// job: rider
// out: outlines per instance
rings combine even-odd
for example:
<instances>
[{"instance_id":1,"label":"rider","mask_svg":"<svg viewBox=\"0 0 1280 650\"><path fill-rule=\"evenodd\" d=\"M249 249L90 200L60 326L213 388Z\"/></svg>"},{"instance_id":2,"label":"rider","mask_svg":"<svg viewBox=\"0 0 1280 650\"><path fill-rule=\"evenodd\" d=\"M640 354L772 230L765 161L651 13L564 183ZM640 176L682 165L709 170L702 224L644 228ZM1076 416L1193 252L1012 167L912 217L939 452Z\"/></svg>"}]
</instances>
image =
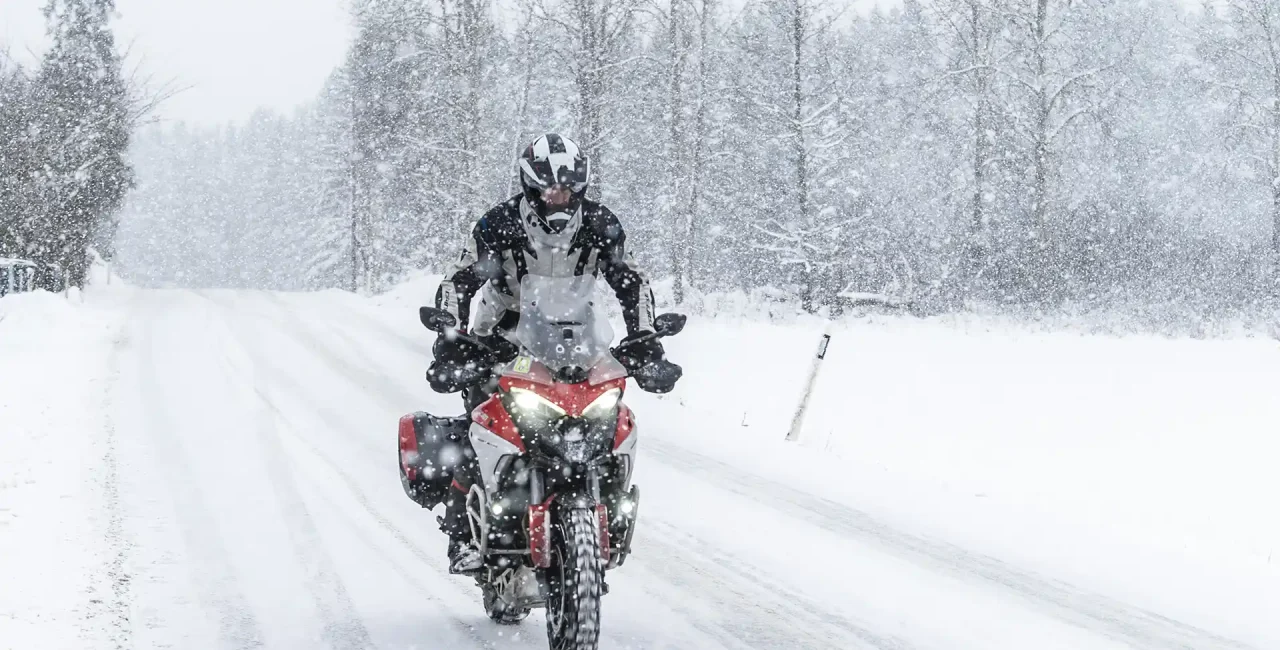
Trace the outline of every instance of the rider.
<instances>
[{"instance_id":1,"label":"rider","mask_svg":"<svg viewBox=\"0 0 1280 650\"><path fill-rule=\"evenodd\" d=\"M518 162L522 193L490 209L472 228L459 259L437 290L434 304L455 316L460 330L483 342L493 353L487 352L455 336L439 335L433 347L434 360L427 374L434 391L445 393L457 391L458 368L512 360L519 351L509 339L519 319L519 281L528 273L557 277L603 274L621 303L628 333L616 350L619 361L633 371L663 358L664 352L659 340L635 341L655 330L653 293L625 247L626 237L619 219L606 207L585 197L590 180L590 160L573 140L550 132L537 138L520 156ZM465 515L465 497L471 481L458 471L440 526L450 537L449 554L451 571L462 572L478 569L482 562ZM468 412L490 395L495 387L467 387L462 395ZM641 388L653 392L669 392L668 382L644 382L637 376ZM481 294L473 325L468 331L472 300L477 292Z\"/></svg>"}]
</instances>

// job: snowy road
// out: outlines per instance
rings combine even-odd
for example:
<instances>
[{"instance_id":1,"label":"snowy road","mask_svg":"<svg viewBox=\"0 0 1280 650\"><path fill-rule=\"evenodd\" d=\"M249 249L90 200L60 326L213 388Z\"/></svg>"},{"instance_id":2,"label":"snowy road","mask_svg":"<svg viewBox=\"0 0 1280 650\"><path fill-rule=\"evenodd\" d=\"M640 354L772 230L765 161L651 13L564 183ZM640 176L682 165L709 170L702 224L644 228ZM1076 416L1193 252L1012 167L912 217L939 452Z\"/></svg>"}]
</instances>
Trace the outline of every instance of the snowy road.
<instances>
[{"instance_id":1,"label":"snowy road","mask_svg":"<svg viewBox=\"0 0 1280 650\"><path fill-rule=\"evenodd\" d=\"M61 622L82 631L56 647L355 649L545 648L542 618L537 612L518 627L496 627L486 620L473 584L446 573L435 517L404 498L395 470L393 434L398 416L418 408L453 413L457 397L433 395L421 379L430 339L407 318L401 323L331 296L239 292L139 291L130 294L108 356L105 421L96 436L100 549L90 569L103 580L89 608ZM932 536L903 528L788 477L797 467L776 471L739 459L742 450L720 456L708 442L687 443L678 430L684 408L675 398L635 397L643 437L637 479L645 494L634 558L609 577L612 591L604 602L604 649L876 649L1199 650L1265 648L1270 636L1191 623ZM49 647L12 638L0 638L0 649Z\"/></svg>"}]
</instances>

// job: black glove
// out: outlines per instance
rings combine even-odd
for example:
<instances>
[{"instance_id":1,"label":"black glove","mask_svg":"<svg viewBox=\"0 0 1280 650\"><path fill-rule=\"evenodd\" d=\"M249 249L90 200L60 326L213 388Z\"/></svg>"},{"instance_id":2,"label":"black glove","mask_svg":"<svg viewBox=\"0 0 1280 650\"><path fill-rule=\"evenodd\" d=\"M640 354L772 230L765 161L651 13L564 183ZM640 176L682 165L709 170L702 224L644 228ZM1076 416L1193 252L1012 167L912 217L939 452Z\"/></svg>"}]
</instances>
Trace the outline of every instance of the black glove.
<instances>
[{"instance_id":1,"label":"black glove","mask_svg":"<svg viewBox=\"0 0 1280 650\"><path fill-rule=\"evenodd\" d=\"M502 335L496 333L485 337L481 337L480 340L491 349L496 362L504 364L513 361L520 353L519 347L514 344Z\"/></svg>"},{"instance_id":2,"label":"black glove","mask_svg":"<svg viewBox=\"0 0 1280 650\"><path fill-rule=\"evenodd\" d=\"M641 389L651 393L666 393L671 391L682 376L682 367L664 359L655 361L643 366L635 371L631 375Z\"/></svg>"},{"instance_id":3,"label":"black glove","mask_svg":"<svg viewBox=\"0 0 1280 650\"><path fill-rule=\"evenodd\" d=\"M633 373L644 366L664 358L664 348L656 337L645 341L637 342L641 337L653 334L647 331L640 331L625 337L614 350L614 356L628 371Z\"/></svg>"},{"instance_id":4,"label":"black glove","mask_svg":"<svg viewBox=\"0 0 1280 650\"><path fill-rule=\"evenodd\" d=\"M442 393L453 393L483 381L491 372L494 361L492 353L472 342L459 337L449 337L441 334L432 346L434 359L427 372L427 378L433 390Z\"/></svg>"},{"instance_id":5,"label":"black glove","mask_svg":"<svg viewBox=\"0 0 1280 650\"><path fill-rule=\"evenodd\" d=\"M650 333L642 331L626 337L614 351L614 356L623 365L642 390L653 393L669 393L682 375L682 368L678 365L665 360L665 353L663 347L657 337L642 341L637 340Z\"/></svg>"}]
</instances>

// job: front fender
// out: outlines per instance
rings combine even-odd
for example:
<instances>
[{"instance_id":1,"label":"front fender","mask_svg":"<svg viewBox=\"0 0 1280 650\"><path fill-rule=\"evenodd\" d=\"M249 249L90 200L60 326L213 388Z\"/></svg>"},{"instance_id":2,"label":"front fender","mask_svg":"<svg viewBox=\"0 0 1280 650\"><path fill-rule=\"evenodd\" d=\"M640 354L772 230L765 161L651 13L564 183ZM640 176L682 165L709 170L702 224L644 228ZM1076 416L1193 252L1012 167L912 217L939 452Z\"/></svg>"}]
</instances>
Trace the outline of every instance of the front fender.
<instances>
[{"instance_id":1,"label":"front fender","mask_svg":"<svg viewBox=\"0 0 1280 650\"><path fill-rule=\"evenodd\" d=\"M597 503L587 490L572 490L554 495L545 503L530 506L529 519L529 538L532 564L540 568L549 568L552 563L552 535L551 528L553 521L561 519L561 513L571 510L593 509L597 512L598 539L603 560L608 563L610 559L610 538L608 524L608 510L604 503Z\"/></svg>"},{"instance_id":2,"label":"front fender","mask_svg":"<svg viewBox=\"0 0 1280 650\"><path fill-rule=\"evenodd\" d=\"M608 507L603 503L598 501L586 490L577 489L560 493L554 497L554 514L558 519L561 513L570 510L595 510L601 556L606 564L610 561L610 540Z\"/></svg>"}]
</instances>

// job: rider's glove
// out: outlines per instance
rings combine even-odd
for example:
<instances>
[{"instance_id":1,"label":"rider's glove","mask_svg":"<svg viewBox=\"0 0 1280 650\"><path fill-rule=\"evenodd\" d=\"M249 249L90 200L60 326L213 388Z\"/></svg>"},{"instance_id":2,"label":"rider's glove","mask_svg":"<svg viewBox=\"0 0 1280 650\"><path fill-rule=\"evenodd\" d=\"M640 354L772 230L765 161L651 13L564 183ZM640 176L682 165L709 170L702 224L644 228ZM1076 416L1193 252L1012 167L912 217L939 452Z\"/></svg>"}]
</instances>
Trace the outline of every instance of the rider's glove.
<instances>
[{"instance_id":1,"label":"rider's glove","mask_svg":"<svg viewBox=\"0 0 1280 650\"><path fill-rule=\"evenodd\" d=\"M496 333L479 339L491 348L493 355L498 363L509 363L518 356L520 351L518 347L509 340L500 334Z\"/></svg>"},{"instance_id":2,"label":"rider's glove","mask_svg":"<svg viewBox=\"0 0 1280 650\"><path fill-rule=\"evenodd\" d=\"M440 335L432 346L434 359L427 370L427 378L433 390L440 393L452 393L472 385L477 377L488 374L493 362L490 353L470 342L457 337Z\"/></svg>"},{"instance_id":3,"label":"rider's glove","mask_svg":"<svg viewBox=\"0 0 1280 650\"><path fill-rule=\"evenodd\" d=\"M651 332L641 330L628 336L622 340L615 350L615 356L618 360L628 371L633 373L642 367L664 358L664 350L658 338L651 338L646 341L636 342L640 337L651 336Z\"/></svg>"}]
</instances>

